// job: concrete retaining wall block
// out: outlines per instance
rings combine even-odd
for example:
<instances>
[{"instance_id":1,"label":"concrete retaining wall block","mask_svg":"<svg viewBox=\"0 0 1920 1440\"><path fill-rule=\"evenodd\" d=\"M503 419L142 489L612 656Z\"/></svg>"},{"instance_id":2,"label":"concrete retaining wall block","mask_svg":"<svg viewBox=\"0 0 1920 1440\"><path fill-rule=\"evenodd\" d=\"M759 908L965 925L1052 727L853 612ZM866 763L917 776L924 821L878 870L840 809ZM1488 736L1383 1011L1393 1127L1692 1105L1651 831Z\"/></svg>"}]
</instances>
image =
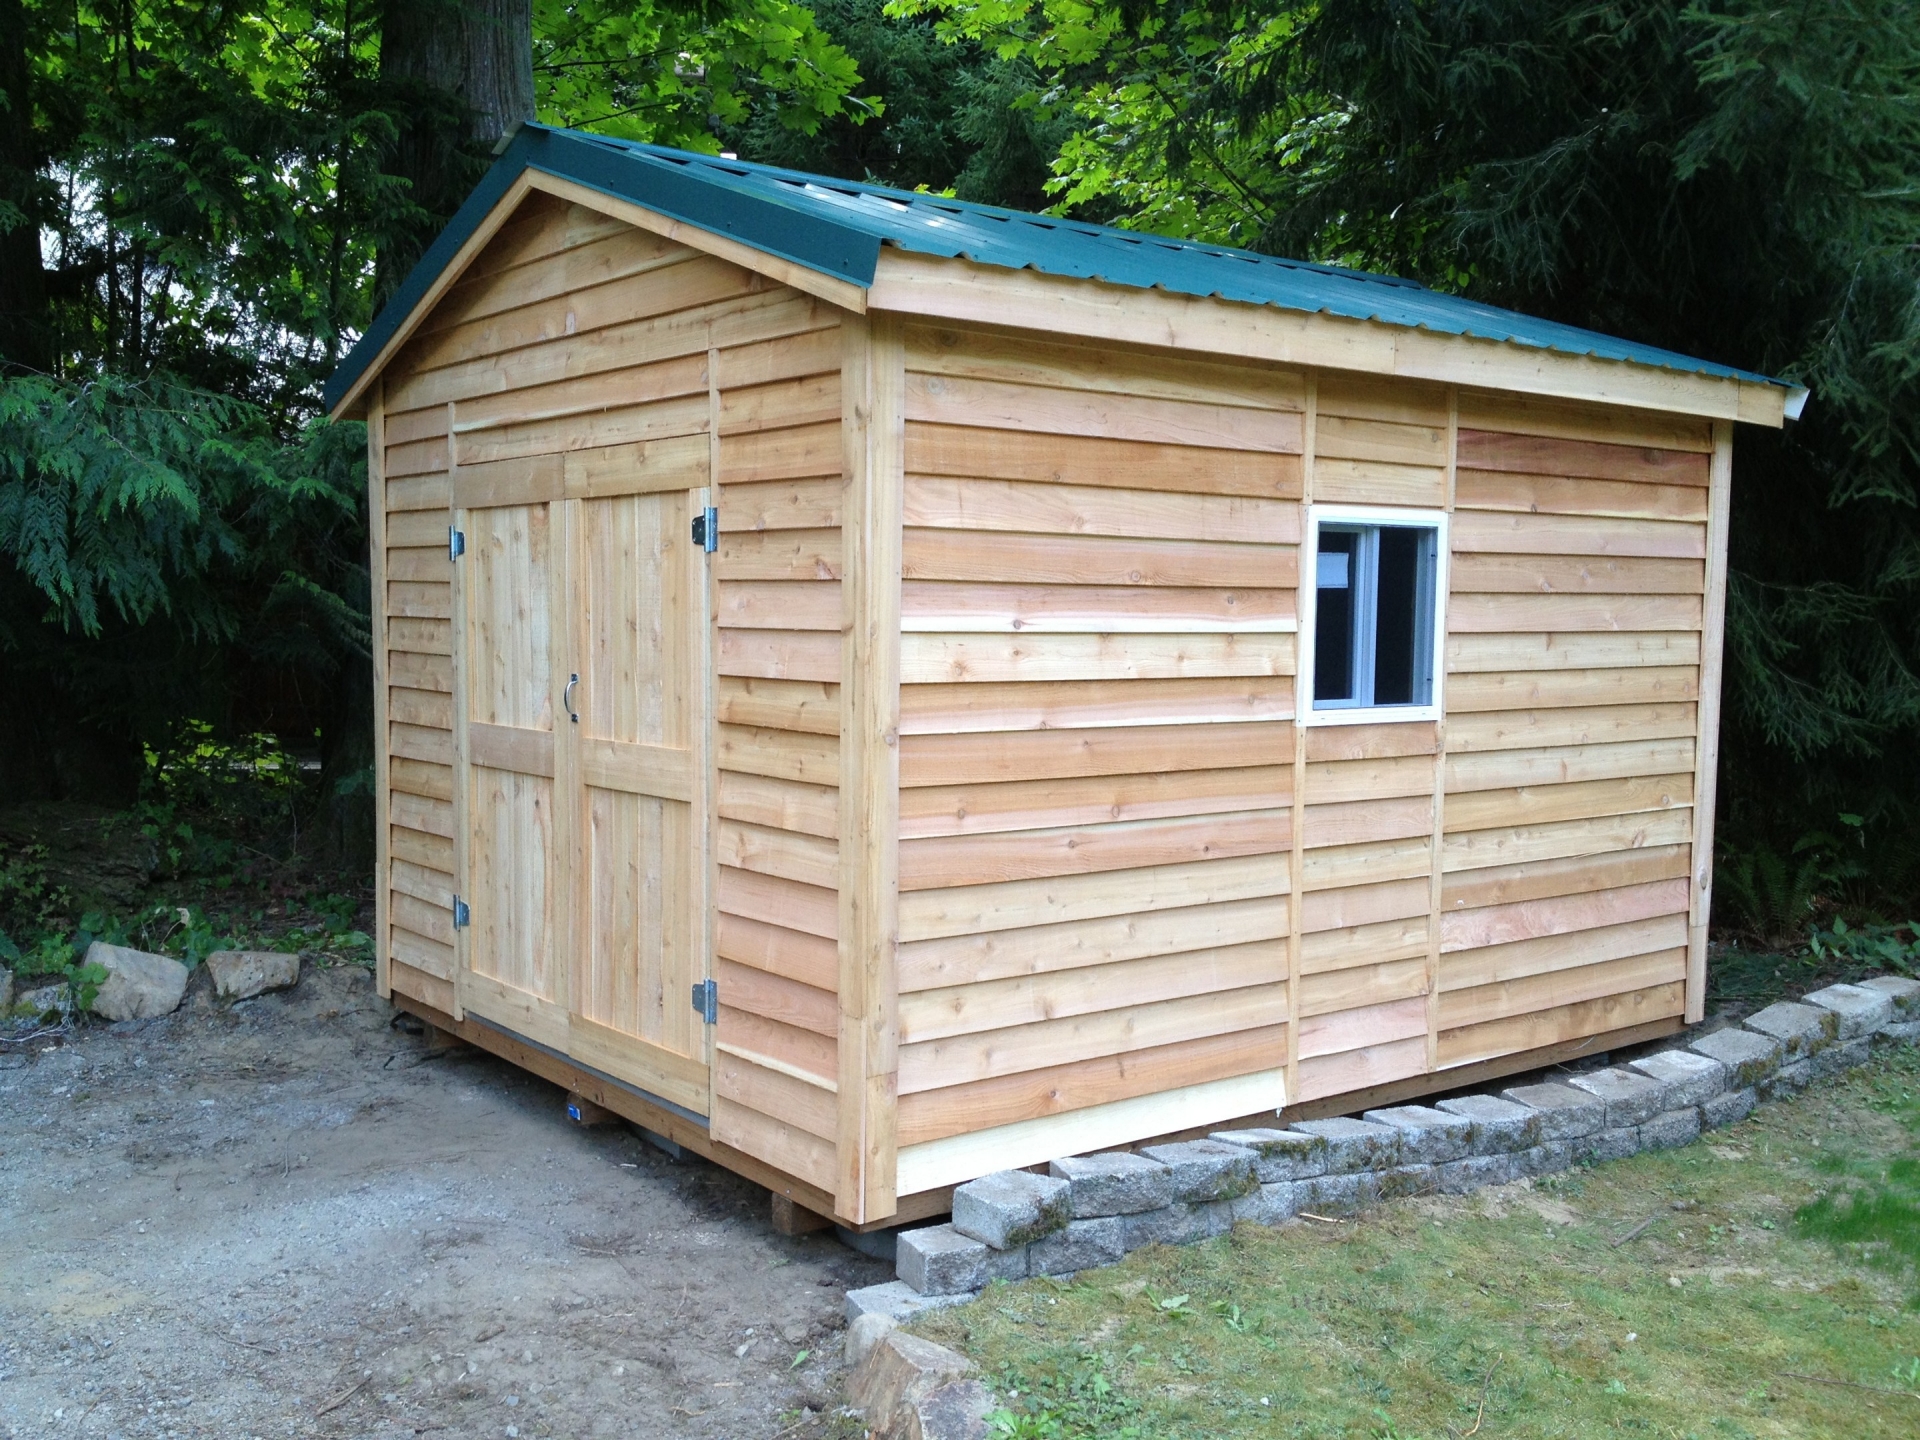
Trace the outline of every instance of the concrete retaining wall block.
<instances>
[{"instance_id":1,"label":"concrete retaining wall block","mask_svg":"<svg viewBox=\"0 0 1920 1440\"><path fill-rule=\"evenodd\" d=\"M1787 1062L1807 1057L1830 1044L1838 1033L1838 1018L1831 1011L1792 1002L1776 1002L1743 1021L1744 1028L1779 1040L1784 1048L1783 1060Z\"/></svg>"},{"instance_id":2,"label":"concrete retaining wall block","mask_svg":"<svg viewBox=\"0 0 1920 1440\"><path fill-rule=\"evenodd\" d=\"M1014 1280L1027 1278L1028 1260L1025 1248L1002 1252L958 1231L950 1223L901 1233L897 1238L896 1263L898 1277L917 1293L925 1295L948 1295L976 1291L995 1279Z\"/></svg>"},{"instance_id":3,"label":"concrete retaining wall block","mask_svg":"<svg viewBox=\"0 0 1920 1440\"><path fill-rule=\"evenodd\" d=\"M1326 1173L1327 1141L1322 1137L1293 1130L1250 1129L1214 1133L1208 1138L1250 1150L1254 1154L1256 1176L1262 1184L1311 1178Z\"/></svg>"},{"instance_id":4,"label":"concrete retaining wall block","mask_svg":"<svg viewBox=\"0 0 1920 1440\"><path fill-rule=\"evenodd\" d=\"M1576 1139L1593 1134L1604 1126L1606 1110L1605 1102L1587 1093L1562 1084L1550 1082L1509 1088L1501 1092L1504 1099L1536 1110L1542 1140Z\"/></svg>"},{"instance_id":5,"label":"concrete retaining wall block","mask_svg":"<svg viewBox=\"0 0 1920 1440\"><path fill-rule=\"evenodd\" d=\"M1401 1162L1403 1151L1400 1133L1393 1127L1347 1118L1333 1118L1301 1122L1292 1129L1322 1139L1326 1142L1325 1167L1327 1175L1340 1175L1393 1167Z\"/></svg>"},{"instance_id":6,"label":"concrete retaining wall block","mask_svg":"<svg viewBox=\"0 0 1920 1440\"><path fill-rule=\"evenodd\" d=\"M1894 1001L1894 1021L1920 1019L1920 980L1896 976L1877 976L1860 982L1866 987L1876 989L1889 996Z\"/></svg>"},{"instance_id":7,"label":"concrete retaining wall block","mask_svg":"<svg viewBox=\"0 0 1920 1440\"><path fill-rule=\"evenodd\" d=\"M1700 1108L1703 1128L1720 1128L1737 1122L1750 1115L1758 1102L1757 1090L1750 1086L1745 1088L1726 1092L1707 1101Z\"/></svg>"},{"instance_id":8,"label":"concrete retaining wall block","mask_svg":"<svg viewBox=\"0 0 1920 1440\"><path fill-rule=\"evenodd\" d=\"M1466 1119L1470 1124L1470 1147L1473 1154L1510 1153L1537 1145L1542 1139L1542 1123L1539 1113L1529 1106L1487 1095L1471 1095L1438 1101L1436 1109Z\"/></svg>"},{"instance_id":9,"label":"concrete retaining wall block","mask_svg":"<svg viewBox=\"0 0 1920 1440\"><path fill-rule=\"evenodd\" d=\"M1668 1108L1668 1086L1652 1077L1619 1067L1610 1067L1570 1077L1568 1084L1604 1100L1606 1107L1606 1126L1610 1128L1637 1125Z\"/></svg>"},{"instance_id":10,"label":"concrete retaining wall block","mask_svg":"<svg viewBox=\"0 0 1920 1440\"><path fill-rule=\"evenodd\" d=\"M1871 1034L1893 1019L1893 997L1876 988L1850 984L1835 984L1803 997L1806 1004L1830 1011L1835 1015L1838 1023L1837 1040L1847 1041Z\"/></svg>"},{"instance_id":11,"label":"concrete retaining wall block","mask_svg":"<svg viewBox=\"0 0 1920 1440\"><path fill-rule=\"evenodd\" d=\"M1142 1148L1141 1155L1168 1168L1172 1178L1173 1197L1177 1202L1202 1203L1234 1199L1251 1192L1258 1184L1251 1154L1244 1148L1214 1140L1195 1140Z\"/></svg>"},{"instance_id":12,"label":"concrete retaining wall block","mask_svg":"<svg viewBox=\"0 0 1920 1440\"><path fill-rule=\"evenodd\" d=\"M1013 1250L1067 1226L1071 1216L1070 1188L1067 1181L1023 1171L1004 1171L961 1185L953 1194L952 1223L957 1230L998 1250Z\"/></svg>"},{"instance_id":13,"label":"concrete retaining wall block","mask_svg":"<svg viewBox=\"0 0 1920 1440\"><path fill-rule=\"evenodd\" d=\"M1029 1251L1029 1270L1032 1275L1062 1275L1116 1263L1126 1254L1125 1228L1134 1217L1104 1217L1094 1219L1074 1220L1063 1229L1032 1242Z\"/></svg>"},{"instance_id":14,"label":"concrete retaining wall block","mask_svg":"<svg viewBox=\"0 0 1920 1440\"><path fill-rule=\"evenodd\" d=\"M1638 1143L1641 1150L1653 1150L1682 1147L1698 1138L1703 1125L1699 1106L1689 1105L1661 1113L1638 1126Z\"/></svg>"},{"instance_id":15,"label":"concrete retaining wall block","mask_svg":"<svg viewBox=\"0 0 1920 1440\"><path fill-rule=\"evenodd\" d=\"M1770 1036L1739 1028L1729 1028L1694 1038L1688 1047L1693 1051L1721 1063L1729 1071L1729 1084L1736 1087L1751 1086L1761 1083L1773 1075L1781 1064L1784 1048L1780 1041Z\"/></svg>"},{"instance_id":16,"label":"concrete retaining wall block","mask_svg":"<svg viewBox=\"0 0 1920 1440\"><path fill-rule=\"evenodd\" d=\"M1816 1080L1830 1077L1867 1063L1870 1057L1872 1038L1870 1034L1835 1044L1811 1057L1812 1078Z\"/></svg>"},{"instance_id":17,"label":"concrete retaining wall block","mask_svg":"<svg viewBox=\"0 0 1920 1440\"><path fill-rule=\"evenodd\" d=\"M1112 1152L1053 1161L1050 1167L1051 1174L1070 1183L1073 1217L1086 1218L1145 1212L1174 1203L1174 1176L1166 1166L1146 1157L1126 1152Z\"/></svg>"},{"instance_id":18,"label":"concrete retaining wall block","mask_svg":"<svg viewBox=\"0 0 1920 1440\"><path fill-rule=\"evenodd\" d=\"M1671 1108L1700 1105L1729 1088L1727 1067L1719 1061L1703 1054L1680 1050L1660 1052L1629 1063L1629 1068L1668 1086L1667 1105Z\"/></svg>"},{"instance_id":19,"label":"concrete retaining wall block","mask_svg":"<svg viewBox=\"0 0 1920 1440\"><path fill-rule=\"evenodd\" d=\"M1465 1118L1423 1105L1407 1105L1363 1112L1364 1120L1397 1128L1401 1134L1403 1159L1408 1163L1441 1164L1465 1156L1471 1148L1474 1130L1472 1122Z\"/></svg>"}]
</instances>

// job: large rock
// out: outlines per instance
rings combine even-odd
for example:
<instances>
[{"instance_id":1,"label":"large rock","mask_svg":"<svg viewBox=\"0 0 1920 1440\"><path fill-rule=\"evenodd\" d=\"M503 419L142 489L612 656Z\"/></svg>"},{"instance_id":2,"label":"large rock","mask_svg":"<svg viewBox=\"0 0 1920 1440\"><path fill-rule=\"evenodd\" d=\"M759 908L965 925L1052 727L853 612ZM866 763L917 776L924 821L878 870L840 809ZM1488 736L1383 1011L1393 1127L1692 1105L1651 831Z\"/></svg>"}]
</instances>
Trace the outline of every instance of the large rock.
<instances>
[{"instance_id":1,"label":"large rock","mask_svg":"<svg viewBox=\"0 0 1920 1440\"><path fill-rule=\"evenodd\" d=\"M182 1001L189 976L188 967L168 957L96 941L88 949L84 963L100 965L109 973L90 1008L105 1019L117 1021L154 1018L172 1013Z\"/></svg>"},{"instance_id":2,"label":"large rock","mask_svg":"<svg viewBox=\"0 0 1920 1440\"><path fill-rule=\"evenodd\" d=\"M219 997L234 1001L243 1000L270 991L291 987L298 982L300 971L299 955L280 952L256 951L216 951L208 955L205 964Z\"/></svg>"},{"instance_id":3,"label":"large rock","mask_svg":"<svg viewBox=\"0 0 1920 1440\"><path fill-rule=\"evenodd\" d=\"M919 1404L946 1387L969 1379L977 1368L968 1358L926 1339L896 1329L879 1337L849 1377L847 1388L849 1402L866 1412L867 1419L877 1435L893 1436L919 1432L906 1429L909 1415Z\"/></svg>"},{"instance_id":4,"label":"large rock","mask_svg":"<svg viewBox=\"0 0 1920 1440\"><path fill-rule=\"evenodd\" d=\"M941 1387L910 1406L894 1422L887 1440L988 1440L988 1417L997 1407L993 1394L977 1379L964 1379Z\"/></svg>"},{"instance_id":5,"label":"large rock","mask_svg":"<svg viewBox=\"0 0 1920 1440\"><path fill-rule=\"evenodd\" d=\"M0 970L0 1017L12 1008L14 998L14 978L11 970Z\"/></svg>"},{"instance_id":6,"label":"large rock","mask_svg":"<svg viewBox=\"0 0 1920 1440\"><path fill-rule=\"evenodd\" d=\"M18 995L16 1003L21 1011L30 1017L36 1019L49 1013L66 1014L70 1005L70 993L67 984L61 983L28 990Z\"/></svg>"}]
</instances>

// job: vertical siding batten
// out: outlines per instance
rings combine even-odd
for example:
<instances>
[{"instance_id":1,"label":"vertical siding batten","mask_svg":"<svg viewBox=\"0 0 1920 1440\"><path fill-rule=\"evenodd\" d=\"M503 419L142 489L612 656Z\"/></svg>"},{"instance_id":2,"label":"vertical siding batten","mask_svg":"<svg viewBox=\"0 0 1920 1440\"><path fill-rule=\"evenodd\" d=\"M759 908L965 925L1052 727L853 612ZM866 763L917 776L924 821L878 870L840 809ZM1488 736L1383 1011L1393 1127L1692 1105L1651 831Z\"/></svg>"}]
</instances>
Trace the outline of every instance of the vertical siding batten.
<instances>
[{"instance_id":1,"label":"vertical siding batten","mask_svg":"<svg viewBox=\"0 0 1920 1440\"><path fill-rule=\"evenodd\" d=\"M899 323L889 316L843 320L842 419L846 474L842 591L846 633L841 674L839 1061L836 1203L842 1216L859 1224L892 1215L897 1207L900 629L905 423L905 357Z\"/></svg>"},{"instance_id":2,"label":"vertical siding batten","mask_svg":"<svg viewBox=\"0 0 1920 1440\"><path fill-rule=\"evenodd\" d=\"M1702 649L1697 710L1698 747L1694 773L1693 883L1690 891L1686 978L1686 1022L1693 1025L1704 1019L1708 925L1710 921L1722 679L1732 471L1732 422L1720 421L1714 423L1708 520L1706 600L1702 624Z\"/></svg>"}]
</instances>

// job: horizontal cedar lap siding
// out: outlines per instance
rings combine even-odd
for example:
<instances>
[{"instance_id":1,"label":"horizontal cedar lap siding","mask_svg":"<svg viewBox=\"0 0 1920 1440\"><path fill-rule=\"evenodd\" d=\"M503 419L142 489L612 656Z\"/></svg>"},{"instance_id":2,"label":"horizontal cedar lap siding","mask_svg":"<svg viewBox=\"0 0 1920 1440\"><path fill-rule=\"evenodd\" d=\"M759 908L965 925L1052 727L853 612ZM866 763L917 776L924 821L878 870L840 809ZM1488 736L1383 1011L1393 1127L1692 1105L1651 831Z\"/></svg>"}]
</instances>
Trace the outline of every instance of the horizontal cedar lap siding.
<instances>
[{"instance_id":1,"label":"horizontal cedar lap siding","mask_svg":"<svg viewBox=\"0 0 1920 1440\"><path fill-rule=\"evenodd\" d=\"M909 328L906 335L900 847L899 1143L903 1146L1275 1067L1286 1058L1296 582L1304 386L1296 374L1001 339L983 333Z\"/></svg>"},{"instance_id":2,"label":"horizontal cedar lap siding","mask_svg":"<svg viewBox=\"0 0 1920 1440\"><path fill-rule=\"evenodd\" d=\"M903 590L899 1139L902 1146L1289 1064L1291 1098L1314 1099L1681 1013L1709 432L1704 424L1514 401L1455 399L1443 388L1317 376L1309 426L1305 379L1279 372L997 339L984 333L909 329ZM1295 751L1292 620L1307 445L1316 501L1456 508L1445 724L1312 728Z\"/></svg>"},{"instance_id":3,"label":"horizontal cedar lap siding","mask_svg":"<svg viewBox=\"0 0 1920 1440\"><path fill-rule=\"evenodd\" d=\"M447 1010L452 1007L453 773L447 416L452 411L464 460L585 449L707 429L709 346L718 358L722 551L715 557L717 889L714 968L723 993L715 1071L715 1136L831 1187L831 1144L808 1139L833 1134L831 1092L790 1075L834 1076L834 859L838 652L839 334L832 307L584 208L535 196L502 228L385 374L392 962L394 988ZM774 1056L771 1070L746 1057Z\"/></svg>"},{"instance_id":4,"label":"horizontal cedar lap siding","mask_svg":"<svg viewBox=\"0 0 1920 1440\"><path fill-rule=\"evenodd\" d=\"M1442 1068L1683 1014L1711 433L1703 422L1461 396L1449 625L1436 1060Z\"/></svg>"}]
</instances>

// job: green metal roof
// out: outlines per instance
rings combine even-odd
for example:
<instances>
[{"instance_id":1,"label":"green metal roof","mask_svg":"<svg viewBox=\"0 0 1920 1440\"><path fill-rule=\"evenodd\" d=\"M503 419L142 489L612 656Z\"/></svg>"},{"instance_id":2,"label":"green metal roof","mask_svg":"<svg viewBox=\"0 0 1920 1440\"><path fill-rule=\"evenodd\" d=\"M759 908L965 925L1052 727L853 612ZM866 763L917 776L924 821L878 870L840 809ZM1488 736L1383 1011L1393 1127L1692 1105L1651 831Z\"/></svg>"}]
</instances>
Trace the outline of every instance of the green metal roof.
<instances>
[{"instance_id":1,"label":"green metal roof","mask_svg":"<svg viewBox=\"0 0 1920 1440\"><path fill-rule=\"evenodd\" d=\"M1786 381L1439 293L1407 280L813 175L734 160L530 124L523 127L327 383L323 397L329 411L347 394L521 172L530 167L603 192L863 288L873 282L881 245L985 265L1328 315L1779 387L1788 391L1790 414L1805 391Z\"/></svg>"}]
</instances>

